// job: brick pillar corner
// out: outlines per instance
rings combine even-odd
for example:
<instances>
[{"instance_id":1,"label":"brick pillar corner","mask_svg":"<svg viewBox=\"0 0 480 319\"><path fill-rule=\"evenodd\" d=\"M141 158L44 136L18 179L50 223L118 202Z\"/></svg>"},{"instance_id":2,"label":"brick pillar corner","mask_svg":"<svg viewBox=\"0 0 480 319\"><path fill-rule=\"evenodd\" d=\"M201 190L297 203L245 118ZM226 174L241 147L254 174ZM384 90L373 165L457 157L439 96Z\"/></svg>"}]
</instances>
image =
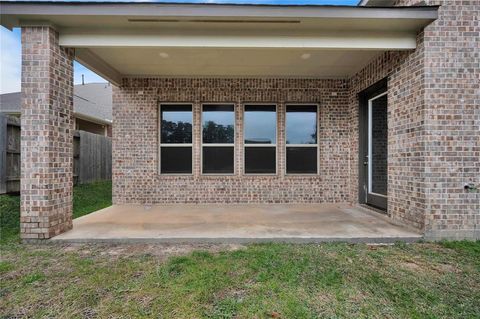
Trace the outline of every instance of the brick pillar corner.
<instances>
[{"instance_id":1,"label":"brick pillar corner","mask_svg":"<svg viewBox=\"0 0 480 319\"><path fill-rule=\"evenodd\" d=\"M58 32L49 26L22 27L22 76L21 119L22 123L21 140L21 206L20 231L22 240L35 240L48 239L72 228L73 194L73 133L74 129L73 110L73 68L74 50L60 46Z\"/></svg>"}]
</instances>

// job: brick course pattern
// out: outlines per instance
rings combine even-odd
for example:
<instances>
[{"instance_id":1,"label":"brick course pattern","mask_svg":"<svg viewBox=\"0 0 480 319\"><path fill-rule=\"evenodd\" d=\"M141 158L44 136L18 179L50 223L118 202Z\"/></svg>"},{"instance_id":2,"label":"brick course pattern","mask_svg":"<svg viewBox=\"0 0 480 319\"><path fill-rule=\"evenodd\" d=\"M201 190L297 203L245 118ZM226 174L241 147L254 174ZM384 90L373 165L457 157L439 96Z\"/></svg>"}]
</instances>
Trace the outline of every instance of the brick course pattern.
<instances>
[{"instance_id":1,"label":"brick course pattern","mask_svg":"<svg viewBox=\"0 0 480 319\"><path fill-rule=\"evenodd\" d=\"M438 19L426 27L422 35L424 50L424 125L424 184L426 205L424 230L427 238L434 239L447 238L458 239L463 238L480 239L480 195L478 191L470 192L464 190L464 185L469 182L480 186L480 22L478 18L480 4L479 0L427 0L425 5L440 5ZM398 1L397 5L416 5L413 0Z\"/></svg>"},{"instance_id":2,"label":"brick course pattern","mask_svg":"<svg viewBox=\"0 0 480 319\"><path fill-rule=\"evenodd\" d=\"M115 204L138 203L147 205L158 203L278 203L358 202L359 173L358 142L358 93L384 78L388 78L388 214L391 218L422 230L428 239L451 238L480 238L480 192L468 192L462 187L468 182L480 185L480 57L478 12L480 8L479 0L427 0L427 5L439 5L439 19L417 35L417 50L382 53L350 79L336 80L301 79L189 79L133 78L124 79L120 88L114 88L113 167L113 200ZM51 27L27 27L22 30L22 163L21 236L25 239L49 238L71 228L72 202L72 138L73 50L58 47L58 35ZM158 105L163 102L191 102L194 107L193 176L170 176L158 174ZM200 173L201 131L200 115L201 103L230 102L236 105L235 175L231 176L205 176ZM277 157L278 169L275 176L244 176L243 171L243 103L277 103L278 117ZM319 103L319 175L291 176L285 174L285 107L287 103ZM414 5L416 1L400 0L396 5Z\"/></svg>"},{"instance_id":3,"label":"brick course pattern","mask_svg":"<svg viewBox=\"0 0 480 319\"><path fill-rule=\"evenodd\" d=\"M418 41L416 50L411 52L385 52L350 79L351 96L350 103L352 115L352 156L351 173L352 197L358 198L358 167L359 99L358 94L370 86L385 78L388 79L388 209L388 215L393 219L420 229L424 228L426 204L425 199L425 189L423 183L424 162L423 151L424 146L423 139L424 128L423 121L424 104L423 91L423 42ZM417 38L421 41L421 35Z\"/></svg>"},{"instance_id":4,"label":"brick course pattern","mask_svg":"<svg viewBox=\"0 0 480 319\"><path fill-rule=\"evenodd\" d=\"M428 238L479 238L480 201L478 192L467 192L463 188L465 182L480 183L480 172L479 53L478 40L480 23L473 17L480 9L477 1L432 2L428 5L442 5L439 10L439 19L417 35L417 50L398 52L386 52L380 55L350 79L340 80L251 79L125 79L122 87L114 90L114 203L245 203L266 202L291 203L306 202L358 202L358 93L384 78L388 79L388 106L389 144L388 215L393 219L423 230ZM200 106L202 102L234 102L237 106L236 176L201 176L200 171ZM194 174L190 177L158 176L158 106L159 102L194 102ZM247 102L274 102L278 104L278 157L279 169L276 176L243 176L242 148L241 105ZM320 171L319 176L299 177L285 176L284 131L284 110L286 102L320 103L319 123ZM401 1L398 5L413 5L411 1Z\"/></svg>"},{"instance_id":5,"label":"brick course pattern","mask_svg":"<svg viewBox=\"0 0 480 319\"><path fill-rule=\"evenodd\" d=\"M348 100L349 92L346 80L250 79L124 79L122 87L114 89L113 166L113 196L115 204L134 203L152 204L157 203L303 203L326 202L347 202L351 200L349 191L350 115ZM192 176L171 176L158 174L158 105L166 102L192 102L194 106L194 127L193 156L194 168ZM201 130L200 116L201 104L209 102L233 102L236 107L235 175L231 176L208 176L200 174ZM276 103L278 112L277 147L278 168L276 176L244 176L243 171L243 118L242 105L249 102L266 103ZM319 160L320 174L307 176L286 176L285 171L285 138L284 113L286 103L319 103Z\"/></svg>"},{"instance_id":6,"label":"brick course pattern","mask_svg":"<svg viewBox=\"0 0 480 319\"><path fill-rule=\"evenodd\" d=\"M427 239L458 238L480 239L480 196L478 191L470 192L463 189L465 182L480 185L480 48L479 44L480 26L477 14L480 10L480 1L448 1L430 0L420 5L439 5L439 18L417 35L417 50L406 52L386 52L373 61L351 79L352 143L351 173L352 197L359 191L355 182L358 178L358 159L355 155L358 147L358 108L358 93L383 78L388 77L389 122L388 189L388 213L390 217L423 230ZM401 6L417 5L419 1L401 0L395 4Z\"/></svg>"},{"instance_id":7,"label":"brick course pattern","mask_svg":"<svg viewBox=\"0 0 480 319\"><path fill-rule=\"evenodd\" d=\"M21 238L25 240L33 240L50 238L72 228L73 148L73 50L62 48L58 45L58 33L53 29L47 26L22 28L22 112L21 119L22 123L21 140L21 218L20 222Z\"/></svg>"}]
</instances>

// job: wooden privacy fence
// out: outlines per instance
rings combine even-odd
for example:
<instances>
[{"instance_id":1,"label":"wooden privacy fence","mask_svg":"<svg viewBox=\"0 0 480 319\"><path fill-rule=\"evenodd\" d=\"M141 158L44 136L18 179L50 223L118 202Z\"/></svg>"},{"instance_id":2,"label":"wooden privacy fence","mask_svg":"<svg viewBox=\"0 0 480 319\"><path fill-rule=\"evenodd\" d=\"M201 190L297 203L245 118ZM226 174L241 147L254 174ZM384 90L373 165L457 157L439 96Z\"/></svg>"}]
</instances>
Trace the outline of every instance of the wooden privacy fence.
<instances>
[{"instance_id":1,"label":"wooden privacy fence","mask_svg":"<svg viewBox=\"0 0 480 319\"><path fill-rule=\"evenodd\" d=\"M74 178L78 180L76 182L81 184L88 183L100 180L111 180L112 172L112 148L111 139L108 137L84 131L76 131L74 135Z\"/></svg>"},{"instance_id":2,"label":"wooden privacy fence","mask_svg":"<svg viewBox=\"0 0 480 319\"><path fill-rule=\"evenodd\" d=\"M111 180L112 166L111 156L112 152L111 139L107 137L83 131L74 131L74 184L79 184L88 183L101 180ZM20 192L20 131L21 127L19 118L2 114L0 114L0 194Z\"/></svg>"},{"instance_id":3,"label":"wooden privacy fence","mask_svg":"<svg viewBox=\"0 0 480 319\"><path fill-rule=\"evenodd\" d=\"M0 194L14 192L18 192L20 189L20 119L16 117L0 114Z\"/></svg>"}]
</instances>

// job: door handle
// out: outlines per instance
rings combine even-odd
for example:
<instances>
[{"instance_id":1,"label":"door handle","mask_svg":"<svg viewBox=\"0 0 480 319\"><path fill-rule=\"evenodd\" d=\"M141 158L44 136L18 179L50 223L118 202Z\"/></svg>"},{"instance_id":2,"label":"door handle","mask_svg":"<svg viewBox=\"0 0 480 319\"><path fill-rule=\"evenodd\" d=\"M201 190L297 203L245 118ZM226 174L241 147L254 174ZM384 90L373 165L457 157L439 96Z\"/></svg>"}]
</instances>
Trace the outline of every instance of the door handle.
<instances>
[{"instance_id":1,"label":"door handle","mask_svg":"<svg viewBox=\"0 0 480 319\"><path fill-rule=\"evenodd\" d=\"M363 164L364 165L368 165L368 161L364 161Z\"/></svg>"}]
</instances>

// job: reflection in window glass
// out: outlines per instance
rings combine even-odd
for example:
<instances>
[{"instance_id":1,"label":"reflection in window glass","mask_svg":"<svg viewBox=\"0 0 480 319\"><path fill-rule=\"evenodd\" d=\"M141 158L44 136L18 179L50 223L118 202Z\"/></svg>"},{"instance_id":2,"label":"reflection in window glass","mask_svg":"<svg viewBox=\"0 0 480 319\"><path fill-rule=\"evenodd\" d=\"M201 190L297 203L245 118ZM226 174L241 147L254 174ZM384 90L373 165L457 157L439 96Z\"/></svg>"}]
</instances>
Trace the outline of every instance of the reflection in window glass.
<instances>
[{"instance_id":1,"label":"reflection in window glass","mask_svg":"<svg viewBox=\"0 0 480 319\"><path fill-rule=\"evenodd\" d=\"M202 139L203 143L202 156L202 172L205 174L234 174L234 146L235 120L234 105L230 104L215 105L209 104L203 105L202 120ZM217 146L210 144L222 144Z\"/></svg>"},{"instance_id":2,"label":"reflection in window glass","mask_svg":"<svg viewBox=\"0 0 480 319\"><path fill-rule=\"evenodd\" d=\"M245 144L276 144L276 109L275 105L245 105L244 122L244 128Z\"/></svg>"},{"instance_id":3,"label":"reflection in window glass","mask_svg":"<svg viewBox=\"0 0 480 319\"><path fill-rule=\"evenodd\" d=\"M372 101L371 108L371 122L370 126L371 132L370 131L371 139L371 159L370 163L371 179L371 187L370 192L380 194L387 195L387 190L388 166L387 162L388 152L388 139L387 94Z\"/></svg>"},{"instance_id":4,"label":"reflection in window glass","mask_svg":"<svg viewBox=\"0 0 480 319\"><path fill-rule=\"evenodd\" d=\"M245 144L244 153L244 168L246 174L276 174L276 126L277 122L276 109L276 105L244 105L244 140Z\"/></svg>"},{"instance_id":5,"label":"reflection in window glass","mask_svg":"<svg viewBox=\"0 0 480 319\"><path fill-rule=\"evenodd\" d=\"M317 144L317 107L314 105L291 105L287 106L286 115L286 144Z\"/></svg>"},{"instance_id":6,"label":"reflection in window glass","mask_svg":"<svg viewBox=\"0 0 480 319\"><path fill-rule=\"evenodd\" d=\"M192 116L192 105L161 105L161 143L192 143L192 125L193 121Z\"/></svg>"},{"instance_id":7,"label":"reflection in window glass","mask_svg":"<svg viewBox=\"0 0 480 319\"><path fill-rule=\"evenodd\" d=\"M203 143L227 143L234 144L234 128L235 122L234 105L203 105L202 122L202 127Z\"/></svg>"},{"instance_id":8,"label":"reflection in window glass","mask_svg":"<svg viewBox=\"0 0 480 319\"><path fill-rule=\"evenodd\" d=\"M318 154L317 134L318 130L317 125L317 105L287 105L286 112L286 170L287 174L316 174L318 169Z\"/></svg>"},{"instance_id":9,"label":"reflection in window glass","mask_svg":"<svg viewBox=\"0 0 480 319\"><path fill-rule=\"evenodd\" d=\"M192 174L192 169L192 106L188 104L161 104L160 109L160 174Z\"/></svg>"}]
</instances>

